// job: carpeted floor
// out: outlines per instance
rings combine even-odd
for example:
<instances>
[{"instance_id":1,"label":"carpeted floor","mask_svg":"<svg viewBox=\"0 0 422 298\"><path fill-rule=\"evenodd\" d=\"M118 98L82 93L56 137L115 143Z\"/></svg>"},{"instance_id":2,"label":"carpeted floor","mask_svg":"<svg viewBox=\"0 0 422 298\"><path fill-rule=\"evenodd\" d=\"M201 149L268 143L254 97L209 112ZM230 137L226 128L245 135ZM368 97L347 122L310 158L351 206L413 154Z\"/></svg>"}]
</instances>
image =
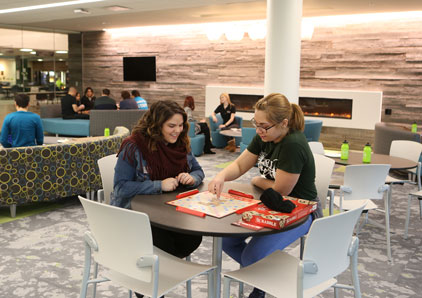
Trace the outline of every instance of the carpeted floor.
<instances>
[{"instance_id":1,"label":"carpeted floor","mask_svg":"<svg viewBox=\"0 0 422 298\"><path fill-rule=\"evenodd\" d=\"M83 233L88 229L84 213L77 199L69 199L64 206L41 213L34 214L0 224L0 298L35 297L73 298L79 295L84 258ZM417 202L413 202L409 240L402 239L407 201L407 193L415 189L415 186L394 186L391 219L393 263L387 262L384 230L371 226L366 226L360 234L359 267L359 275L363 297L420 297L422 292L422 268L421 236L422 222L419 218ZM201 156L198 160L203 167L208 179L212 177L239 154L229 153L217 149L218 154ZM206 263L211 260L212 238L204 237L202 244L192 257L192 261ZM108 282L98 286L97 297L127 297L127 291ZM193 298L206 297L206 282L202 278L193 282ZM223 271L237 269L238 265L224 254L223 263ZM185 297L185 287L180 287L165 297L178 298ZM249 183L251 177L257 174L257 168L253 168L238 181ZM376 212L370 212L370 218L383 222L384 214ZM342 282L348 282L350 278L347 271L338 278ZM352 292L340 291L340 297L353 297ZM328 290L319 297L333 297L333 290ZM296 243L287 249L294 254L298 252ZM232 297L237 298L236 287L232 287ZM246 295L251 291L251 287L245 287ZM340 175L342 171L336 171L335 175ZM22 211L18 207L17 214Z\"/></svg>"}]
</instances>

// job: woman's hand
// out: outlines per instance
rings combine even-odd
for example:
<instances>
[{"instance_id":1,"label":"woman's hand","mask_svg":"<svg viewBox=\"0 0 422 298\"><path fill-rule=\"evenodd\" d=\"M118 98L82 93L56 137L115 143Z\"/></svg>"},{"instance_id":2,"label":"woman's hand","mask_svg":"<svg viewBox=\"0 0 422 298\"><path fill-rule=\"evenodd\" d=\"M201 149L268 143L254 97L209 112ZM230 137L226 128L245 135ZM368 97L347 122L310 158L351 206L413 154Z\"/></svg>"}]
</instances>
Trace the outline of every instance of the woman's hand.
<instances>
[{"instance_id":1,"label":"woman's hand","mask_svg":"<svg viewBox=\"0 0 422 298\"><path fill-rule=\"evenodd\" d=\"M208 185L208 191L213 194L216 194L217 198L219 198L223 188L225 180L220 174L219 174L214 177L214 178Z\"/></svg>"},{"instance_id":2,"label":"woman's hand","mask_svg":"<svg viewBox=\"0 0 422 298\"><path fill-rule=\"evenodd\" d=\"M161 185L161 187L162 191L166 191L166 192L175 190L177 188L178 184L178 180L175 178L169 178L162 180Z\"/></svg>"},{"instance_id":3,"label":"woman's hand","mask_svg":"<svg viewBox=\"0 0 422 298\"><path fill-rule=\"evenodd\" d=\"M217 118L215 117L217 116L212 116L213 122L216 123L218 122Z\"/></svg>"},{"instance_id":4,"label":"woman's hand","mask_svg":"<svg viewBox=\"0 0 422 298\"><path fill-rule=\"evenodd\" d=\"M180 173L176 178L178 182L179 183L185 185L193 185L195 181L195 179L188 173Z\"/></svg>"},{"instance_id":5,"label":"woman's hand","mask_svg":"<svg viewBox=\"0 0 422 298\"><path fill-rule=\"evenodd\" d=\"M227 127L223 124L220 124L219 127L221 129L225 127Z\"/></svg>"}]
</instances>

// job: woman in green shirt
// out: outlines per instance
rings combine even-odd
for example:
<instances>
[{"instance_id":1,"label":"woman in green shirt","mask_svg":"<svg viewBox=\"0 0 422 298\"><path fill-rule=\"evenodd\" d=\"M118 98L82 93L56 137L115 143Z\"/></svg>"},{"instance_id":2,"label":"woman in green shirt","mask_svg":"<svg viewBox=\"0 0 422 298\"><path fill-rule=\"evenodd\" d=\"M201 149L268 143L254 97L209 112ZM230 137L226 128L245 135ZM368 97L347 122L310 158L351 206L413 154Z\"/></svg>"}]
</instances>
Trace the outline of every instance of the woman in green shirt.
<instances>
[{"instance_id":1,"label":"woman in green shirt","mask_svg":"<svg viewBox=\"0 0 422 298\"><path fill-rule=\"evenodd\" d=\"M225 181L233 181L245 173L257 163L261 175L253 178L250 183L264 190L271 188L283 196L290 196L313 201L318 201L315 183L315 166L313 156L303 131L304 127L304 118L302 110L298 105L290 103L284 95L277 93L273 93L257 101L255 108L255 113L251 123L256 127L257 134L248 147L234 162L214 177L208 187L210 192L214 193L219 197ZM247 266L267 256L276 250L281 250L308 232L313 218L309 217L307 221L300 226L284 232L263 236L252 237L251 241L245 242L246 238L223 238L223 249L226 253L243 266ZM265 297L265 292L255 288L248 298ZM314 217L318 217L322 214L320 205Z\"/></svg>"}]
</instances>

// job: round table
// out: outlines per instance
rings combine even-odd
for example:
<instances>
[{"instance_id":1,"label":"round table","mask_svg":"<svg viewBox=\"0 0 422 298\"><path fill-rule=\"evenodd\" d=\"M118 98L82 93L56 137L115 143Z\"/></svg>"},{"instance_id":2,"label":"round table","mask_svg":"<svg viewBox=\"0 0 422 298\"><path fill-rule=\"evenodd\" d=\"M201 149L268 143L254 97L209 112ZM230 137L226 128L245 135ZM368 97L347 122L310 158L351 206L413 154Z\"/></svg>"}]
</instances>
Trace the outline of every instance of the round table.
<instances>
[{"instance_id":1,"label":"round table","mask_svg":"<svg viewBox=\"0 0 422 298\"><path fill-rule=\"evenodd\" d=\"M242 237L258 235L263 235L282 232L296 227L302 224L307 220L307 216L284 228L277 230L267 228L257 231L235 226L230 224L240 219L240 215L234 213L222 218L217 218L210 216L200 217L176 211L174 206L169 205L165 203L176 199L176 195L187 189L178 189L177 191L165 193L158 195L138 195L133 198L131 205L133 210L140 211L148 214L151 225L165 229L188 234L207 236L213 236L213 241L212 264L216 266L215 275L215 289L216 297L220 298L222 255L222 237ZM258 200L263 190L249 184L244 184L233 182L227 182L224 186L223 192L227 192L230 188L236 190L253 195ZM207 183L203 183L197 188L201 191L207 191Z\"/></svg>"},{"instance_id":2,"label":"round table","mask_svg":"<svg viewBox=\"0 0 422 298\"><path fill-rule=\"evenodd\" d=\"M369 164L391 164L391 170L405 170L415 168L418 164L413 161L388 155L372 153L371 156L371 161ZM338 157L330 157L335 160L335 163L342 165L349 165L364 164L362 159L363 159L363 151L349 151L349 157L347 160L343 160Z\"/></svg>"},{"instance_id":3,"label":"round table","mask_svg":"<svg viewBox=\"0 0 422 298\"><path fill-rule=\"evenodd\" d=\"M234 129L230 129L220 130L220 134L225 136L232 137L241 138L242 136L242 130L239 128L232 128Z\"/></svg>"}]
</instances>

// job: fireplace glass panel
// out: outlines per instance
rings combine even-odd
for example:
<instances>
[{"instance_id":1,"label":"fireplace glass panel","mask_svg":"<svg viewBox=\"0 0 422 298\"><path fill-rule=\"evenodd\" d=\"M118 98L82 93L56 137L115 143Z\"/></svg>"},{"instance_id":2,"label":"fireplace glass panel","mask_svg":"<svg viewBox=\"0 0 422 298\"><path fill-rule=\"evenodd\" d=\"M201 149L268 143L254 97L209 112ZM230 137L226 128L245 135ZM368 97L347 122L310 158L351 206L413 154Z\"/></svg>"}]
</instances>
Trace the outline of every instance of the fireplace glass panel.
<instances>
[{"instance_id":1,"label":"fireplace glass panel","mask_svg":"<svg viewBox=\"0 0 422 298\"><path fill-rule=\"evenodd\" d=\"M263 97L263 95L256 95L236 94L229 94L230 99L232 103L236 106L236 111L241 112L254 112L254 105L255 105L257 101Z\"/></svg>"},{"instance_id":2,"label":"fireplace glass panel","mask_svg":"<svg viewBox=\"0 0 422 298\"><path fill-rule=\"evenodd\" d=\"M348 119L352 119L352 107L353 99L325 98L303 97L299 97L299 105L302 109L305 116L322 117L333 118Z\"/></svg>"}]
</instances>

